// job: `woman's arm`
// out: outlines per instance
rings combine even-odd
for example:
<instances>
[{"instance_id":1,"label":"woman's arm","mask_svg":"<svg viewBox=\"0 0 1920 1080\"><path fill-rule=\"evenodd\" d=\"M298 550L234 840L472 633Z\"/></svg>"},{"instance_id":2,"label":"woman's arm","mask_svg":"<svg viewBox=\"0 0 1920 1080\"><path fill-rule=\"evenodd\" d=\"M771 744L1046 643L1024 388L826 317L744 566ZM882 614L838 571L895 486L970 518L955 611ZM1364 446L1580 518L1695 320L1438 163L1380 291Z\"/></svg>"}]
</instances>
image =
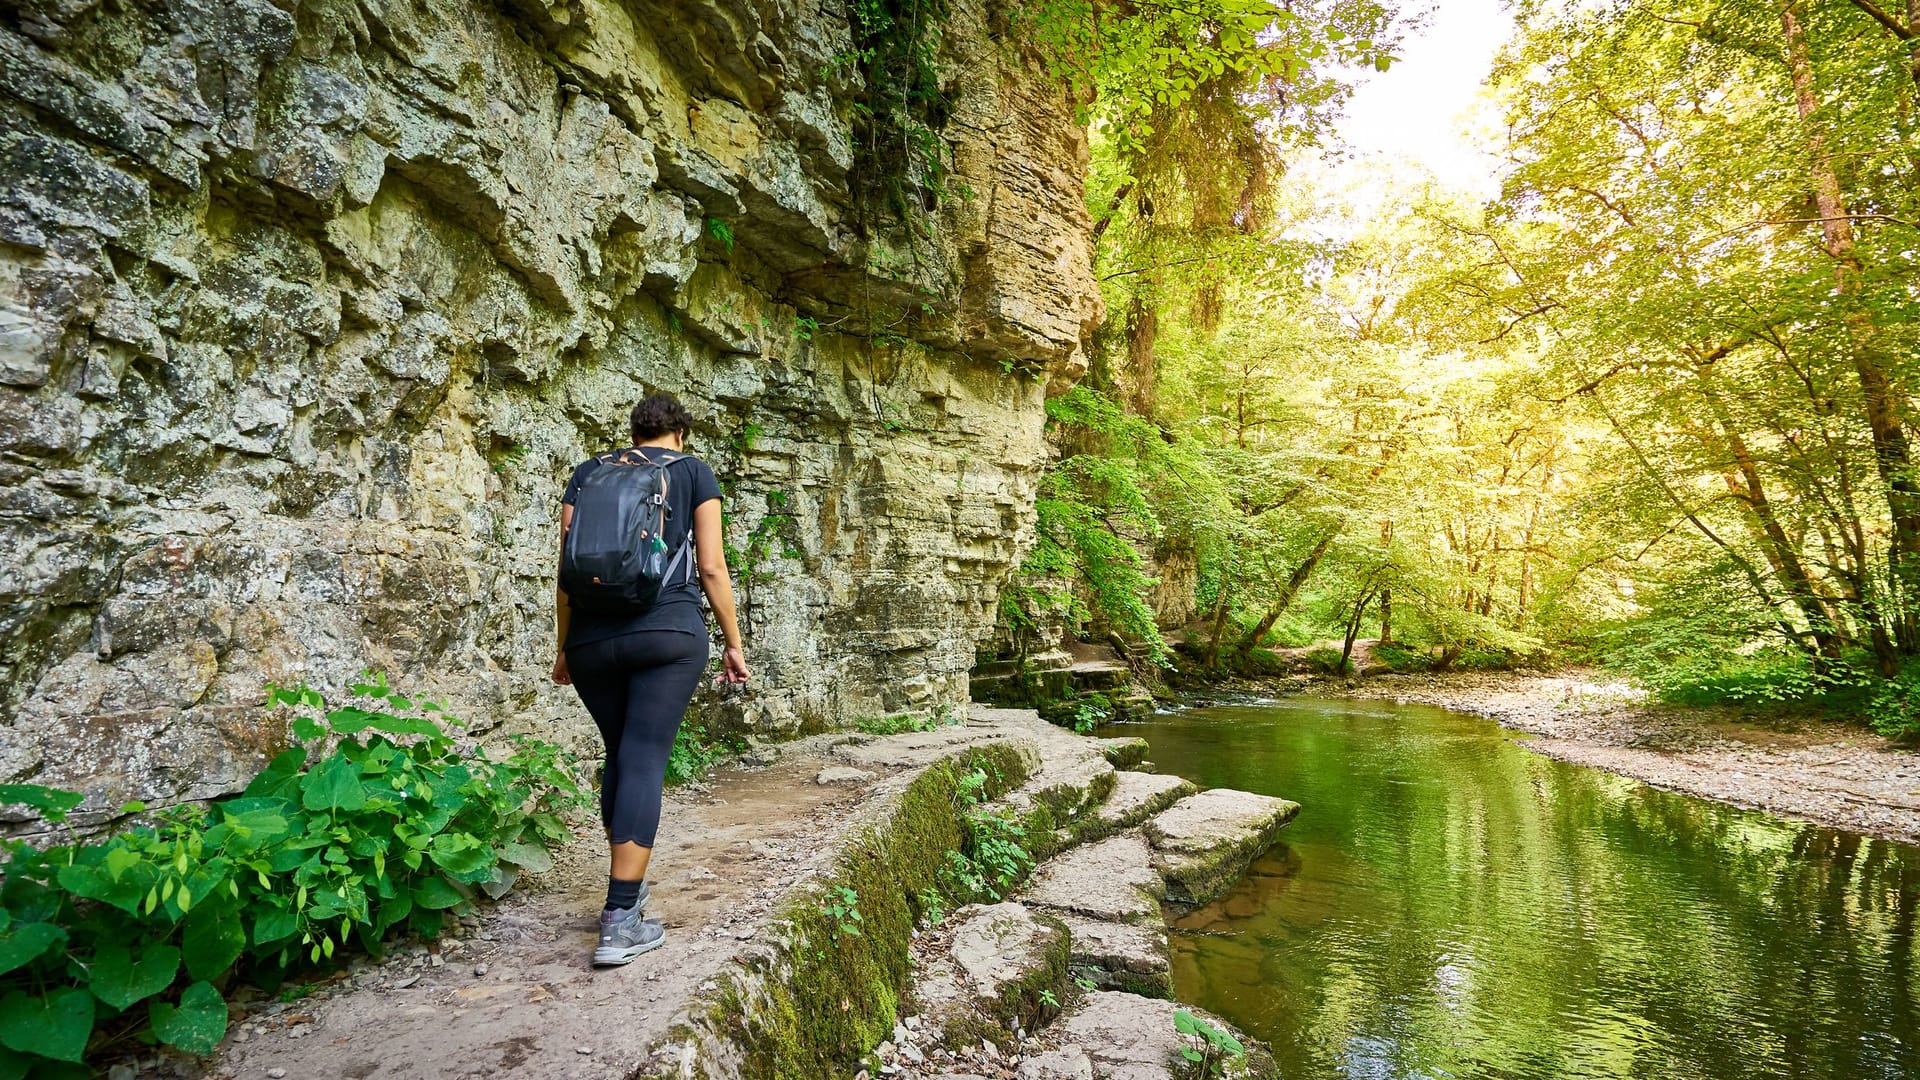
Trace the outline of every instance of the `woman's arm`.
<instances>
[{"instance_id":1,"label":"woman's arm","mask_svg":"<svg viewBox=\"0 0 1920 1080\"><path fill-rule=\"evenodd\" d=\"M702 587L720 625L725 643L720 681L728 683L745 683L750 676L744 657L742 638L737 621L734 596L725 556L723 533L722 505L720 499L709 499L694 509L694 537Z\"/></svg>"},{"instance_id":2,"label":"woman's arm","mask_svg":"<svg viewBox=\"0 0 1920 1080\"><path fill-rule=\"evenodd\" d=\"M561 685L569 685L571 680L564 649L570 624L570 608L567 595L558 585L556 577L555 603L557 636L556 656L551 675L552 681ZM573 505L563 503L561 514L561 549L564 553L565 539L570 528L574 510Z\"/></svg>"}]
</instances>

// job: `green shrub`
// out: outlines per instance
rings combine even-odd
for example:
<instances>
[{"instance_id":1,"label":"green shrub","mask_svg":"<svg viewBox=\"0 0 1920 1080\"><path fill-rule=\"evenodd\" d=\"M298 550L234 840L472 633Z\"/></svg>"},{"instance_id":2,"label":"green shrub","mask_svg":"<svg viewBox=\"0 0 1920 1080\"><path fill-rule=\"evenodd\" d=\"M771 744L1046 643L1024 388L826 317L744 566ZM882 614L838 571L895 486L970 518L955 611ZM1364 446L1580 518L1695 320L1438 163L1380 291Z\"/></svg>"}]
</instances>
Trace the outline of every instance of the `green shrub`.
<instances>
[{"instance_id":1,"label":"green shrub","mask_svg":"<svg viewBox=\"0 0 1920 1080\"><path fill-rule=\"evenodd\" d=\"M1450 665L1453 670L1476 671L1491 671L1508 670L1514 667L1518 661L1516 654L1508 650L1495 647L1469 644L1461 648Z\"/></svg>"},{"instance_id":2,"label":"green shrub","mask_svg":"<svg viewBox=\"0 0 1920 1080\"><path fill-rule=\"evenodd\" d=\"M1867 719L1876 732L1891 738L1909 738L1920 734L1920 665L1909 665L1894 678L1877 682L1864 710Z\"/></svg>"},{"instance_id":3,"label":"green shrub","mask_svg":"<svg viewBox=\"0 0 1920 1080\"><path fill-rule=\"evenodd\" d=\"M1325 674L1339 674L1346 670L1347 662L1341 650L1327 646L1321 646L1308 651L1302 658L1311 670Z\"/></svg>"},{"instance_id":4,"label":"green shrub","mask_svg":"<svg viewBox=\"0 0 1920 1080\"><path fill-rule=\"evenodd\" d=\"M1396 643L1381 643L1374 648L1373 656L1391 670L1397 672L1422 672L1431 670L1434 666L1434 658L1424 650Z\"/></svg>"},{"instance_id":5,"label":"green shrub","mask_svg":"<svg viewBox=\"0 0 1920 1080\"><path fill-rule=\"evenodd\" d=\"M703 782L721 762L744 751L746 745L736 737L711 735L705 726L697 723L682 723L670 748L665 778L666 786L678 786Z\"/></svg>"},{"instance_id":6,"label":"green shrub","mask_svg":"<svg viewBox=\"0 0 1920 1080\"><path fill-rule=\"evenodd\" d=\"M291 728L301 744L280 754L238 797L154 813L150 823L100 841L36 849L17 840L6 847L0 885L0 1078L86 1076L85 1063L111 1045L156 1041L195 1055L208 1054L225 1035L229 1014L220 989L235 970L271 987L294 970L327 964L350 940L375 951L392 929L437 935L447 912L464 910L478 893L502 896L522 870L539 873L553 865L549 849L569 836L561 814L586 800L569 763L557 746L522 737L500 761L453 741L445 725L456 724L437 703L411 701L378 679L353 689L359 703L330 708L314 690L270 688L268 705L300 708ZM25 803L57 825L81 799L76 794L16 784L0 789L0 802Z\"/></svg>"}]
</instances>

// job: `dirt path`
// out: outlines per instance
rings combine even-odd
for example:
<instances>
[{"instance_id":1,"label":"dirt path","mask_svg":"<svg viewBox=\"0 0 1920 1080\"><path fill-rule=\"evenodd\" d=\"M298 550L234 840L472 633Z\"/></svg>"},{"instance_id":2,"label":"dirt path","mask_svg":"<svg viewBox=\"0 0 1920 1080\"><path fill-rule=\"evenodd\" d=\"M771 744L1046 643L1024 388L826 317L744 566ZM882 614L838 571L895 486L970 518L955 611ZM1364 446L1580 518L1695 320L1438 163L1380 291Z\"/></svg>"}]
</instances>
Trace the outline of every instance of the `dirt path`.
<instances>
[{"instance_id":1,"label":"dirt path","mask_svg":"<svg viewBox=\"0 0 1920 1080\"><path fill-rule=\"evenodd\" d=\"M1496 674L1384 675L1370 677L1332 691L1345 696L1434 704L1491 718L1504 726L1538 736L1523 744L1548 756L1629 776L1656 786L1834 827L1920 844L1920 753L1896 747L1865 730L1807 718L1765 725L1744 721L1730 710L1655 705L1630 686L1586 672L1555 675Z\"/></svg>"},{"instance_id":2,"label":"dirt path","mask_svg":"<svg viewBox=\"0 0 1920 1080\"><path fill-rule=\"evenodd\" d=\"M822 758L798 752L763 770L723 772L704 792L668 794L662 841L651 872L649 915L664 920L672 947L618 969L596 971L588 965L605 885L604 845L597 828L584 828L531 890L489 907L431 946L398 946L384 964L363 959L304 999L254 1001L205 1075L211 1078L454 1078L507 1075L522 1078L628 1077L651 1041L666 1032L676 1010L752 938L766 910L781 892L835 854L833 839L870 789L815 784Z\"/></svg>"}]
</instances>

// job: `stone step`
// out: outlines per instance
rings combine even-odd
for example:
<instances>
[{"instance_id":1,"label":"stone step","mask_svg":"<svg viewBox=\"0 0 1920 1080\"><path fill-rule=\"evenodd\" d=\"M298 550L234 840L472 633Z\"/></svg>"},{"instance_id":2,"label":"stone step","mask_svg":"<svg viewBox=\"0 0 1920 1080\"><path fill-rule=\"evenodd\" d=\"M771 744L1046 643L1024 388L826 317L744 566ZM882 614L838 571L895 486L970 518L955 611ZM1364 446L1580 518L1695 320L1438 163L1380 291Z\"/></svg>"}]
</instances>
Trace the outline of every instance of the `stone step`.
<instances>
[{"instance_id":1,"label":"stone step","mask_svg":"<svg viewBox=\"0 0 1920 1080\"><path fill-rule=\"evenodd\" d=\"M1022 899L1029 904L1060 914L1072 914L1101 921L1158 925L1161 921L1159 901L1165 894L1165 882L1152 866L1153 854L1140 832L1129 832L1065 852L1037 867Z\"/></svg>"},{"instance_id":2,"label":"stone step","mask_svg":"<svg viewBox=\"0 0 1920 1080\"><path fill-rule=\"evenodd\" d=\"M1276 834L1299 812L1299 804L1287 800L1229 789L1211 789L1186 797L1144 823L1143 834L1152 851L1152 866L1166 882L1166 897L1174 902L1197 905L1213 901L1239 879L1253 860L1273 845Z\"/></svg>"},{"instance_id":3,"label":"stone step","mask_svg":"<svg viewBox=\"0 0 1920 1080\"><path fill-rule=\"evenodd\" d=\"M1105 744L1043 722L1030 710L986 709L976 704L969 715L1004 722L1009 717L1018 716L1026 734L1034 740L1039 752L1039 765L1023 784L987 808L991 811L1008 813L1023 826L1028 849L1037 860L1046 859L1074 836L1082 821L1089 821L1115 788L1117 770L1107 759Z\"/></svg>"},{"instance_id":4,"label":"stone step","mask_svg":"<svg viewBox=\"0 0 1920 1080\"><path fill-rule=\"evenodd\" d=\"M1102 921L1065 913L1059 917L1070 935L1070 974L1076 979L1090 980L1096 987L1167 999L1173 995L1168 932L1164 923L1131 924Z\"/></svg>"},{"instance_id":5,"label":"stone step","mask_svg":"<svg viewBox=\"0 0 1920 1080\"><path fill-rule=\"evenodd\" d=\"M1194 794L1197 790L1191 782L1176 776L1128 771L1117 773L1111 790L1106 799L1087 820L1088 831L1104 836L1131 828L1164 811L1180 800Z\"/></svg>"},{"instance_id":6,"label":"stone step","mask_svg":"<svg viewBox=\"0 0 1920 1080\"><path fill-rule=\"evenodd\" d=\"M964 907L953 914L950 944L922 960L910 994L921 1016L948 1044L1008 1040L1017 1029L1034 1029L1052 1018L1067 995L1070 933L1059 918L1015 902Z\"/></svg>"},{"instance_id":7,"label":"stone step","mask_svg":"<svg viewBox=\"0 0 1920 1080\"><path fill-rule=\"evenodd\" d=\"M1223 1076L1264 1080L1279 1076L1269 1052L1216 1016L1169 1001L1110 991L1090 992L1046 1032L1048 1038L1059 1050L1082 1052L1089 1060L1094 1080L1181 1080L1194 1074L1191 1066L1182 1056L1182 1048L1198 1048L1197 1037L1181 1035L1175 1028L1174 1012L1184 1008L1198 1018L1234 1036L1249 1052Z\"/></svg>"}]
</instances>

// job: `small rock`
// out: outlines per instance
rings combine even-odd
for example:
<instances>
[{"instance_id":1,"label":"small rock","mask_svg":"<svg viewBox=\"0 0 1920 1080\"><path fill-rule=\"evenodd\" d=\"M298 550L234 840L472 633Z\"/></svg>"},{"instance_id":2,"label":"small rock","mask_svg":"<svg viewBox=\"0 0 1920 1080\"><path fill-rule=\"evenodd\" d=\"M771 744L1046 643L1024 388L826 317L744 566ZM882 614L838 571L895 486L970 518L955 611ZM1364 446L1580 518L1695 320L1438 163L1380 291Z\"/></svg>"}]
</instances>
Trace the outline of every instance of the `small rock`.
<instances>
[{"instance_id":1,"label":"small rock","mask_svg":"<svg viewBox=\"0 0 1920 1080\"><path fill-rule=\"evenodd\" d=\"M910 1036L909 1029L902 1024L896 1024L892 1033L892 1039L897 1044L903 1044L908 1041Z\"/></svg>"},{"instance_id":2,"label":"small rock","mask_svg":"<svg viewBox=\"0 0 1920 1080\"><path fill-rule=\"evenodd\" d=\"M132 1068L124 1064L118 1064L109 1069L107 1074L108 1080L135 1080L136 1074Z\"/></svg>"},{"instance_id":3,"label":"small rock","mask_svg":"<svg viewBox=\"0 0 1920 1080\"><path fill-rule=\"evenodd\" d=\"M925 1063L927 1057L917 1048L910 1045L902 1045L899 1050L900 1057L911 1064L917 1065Z\"/></svg>"},{"instance_id":4,"label":"small rock","mask_svg":"<svg viewBox=\"0 0 1920 1080\"><path fill-rule=\"evenodd\" d=\"M430 959L430 966L436 968L444 966L445 961L442 956L435 954Z\"/></svg>"},{"instance_id":5,"label":"small rock","mask_svg":"<svg viewBox=\"0 0 1920 1080\"><path fill-rule=\"evenodd\" d=\"M282 1080L288 1074L284 1068L276 1067L268 1070L266 1075L272 1080Z\"/></svg>"},{"instance_id":6,"label":"small rock","mask_svg":"<svg viewBox=\"0 0 1920 1080\"><path fill-rule=\"evenodd\" d=\"M486 963L475 964L472 971L475 976L482 976L486 975L489 969Z\"/></svg>"},{"instance_id":7,"label":"small rock","mask_svg":"<svg viewBox=\"0 0 1920 1080\"><path fill-rule=\"evenodd\" d=\"M874 772L848 766L829 766L820 770L815 779L815 783L824 786L828 785L870 782L876 778Z\"/></svg>"},{"instance_id":8,"label":"small rock","mask_svg":"<svg viewBox=\"0 0 1920 1080\"><path fill-rule=\"evenodd\" d=\"M893 1056L895 1052L895 1047L893 1043L889 1041L883 1041L875 1050L876 1056L883 1058L888 1058Z\"/></svg>"},{"instance_id":9,"label":"small rock","mask_svg":"<svg viewBox=\"0 0 1920 1080\"><path fill-rule=\"evenodd\" d=\"M420 975L414 975L403 979L397 980L391 985L391 989L400 990L407 989L420 981Z\"/></svg>"},{"instance_id":10,"label":"small rock","mask_svg":"<svg viewBox=\"0 0 1920 1080\"><path fill-rule=\"evenodd\" d=\"M287 1032L287 1037L291 1039L295 1039L304 1037L310 1033L312 1029L310 1024L301 1023L292 1025Z\"/></svg>"},{"instance_id":11,"label":"small rock","mask_svg":"<svg viewBox=\"0 0 1920 1080\"><path fill-rule=\"evenodd\" d=\"M907 1028L914 1031L918 1031L921 1025L921 1017L917 1015L906 1017L904 1023Z\"/></svg>"},{"instance_id":12,"label":"small rock","mask_svg":"<svg viewBox=\"0 0 1920 1080\"><path fill-rule=\"evenodd\" d=\"M584 1045L575 1047L575 1053L582 1055L590 1055L594 1052L593 1047Z\"/></svg>"}]
</instances>

